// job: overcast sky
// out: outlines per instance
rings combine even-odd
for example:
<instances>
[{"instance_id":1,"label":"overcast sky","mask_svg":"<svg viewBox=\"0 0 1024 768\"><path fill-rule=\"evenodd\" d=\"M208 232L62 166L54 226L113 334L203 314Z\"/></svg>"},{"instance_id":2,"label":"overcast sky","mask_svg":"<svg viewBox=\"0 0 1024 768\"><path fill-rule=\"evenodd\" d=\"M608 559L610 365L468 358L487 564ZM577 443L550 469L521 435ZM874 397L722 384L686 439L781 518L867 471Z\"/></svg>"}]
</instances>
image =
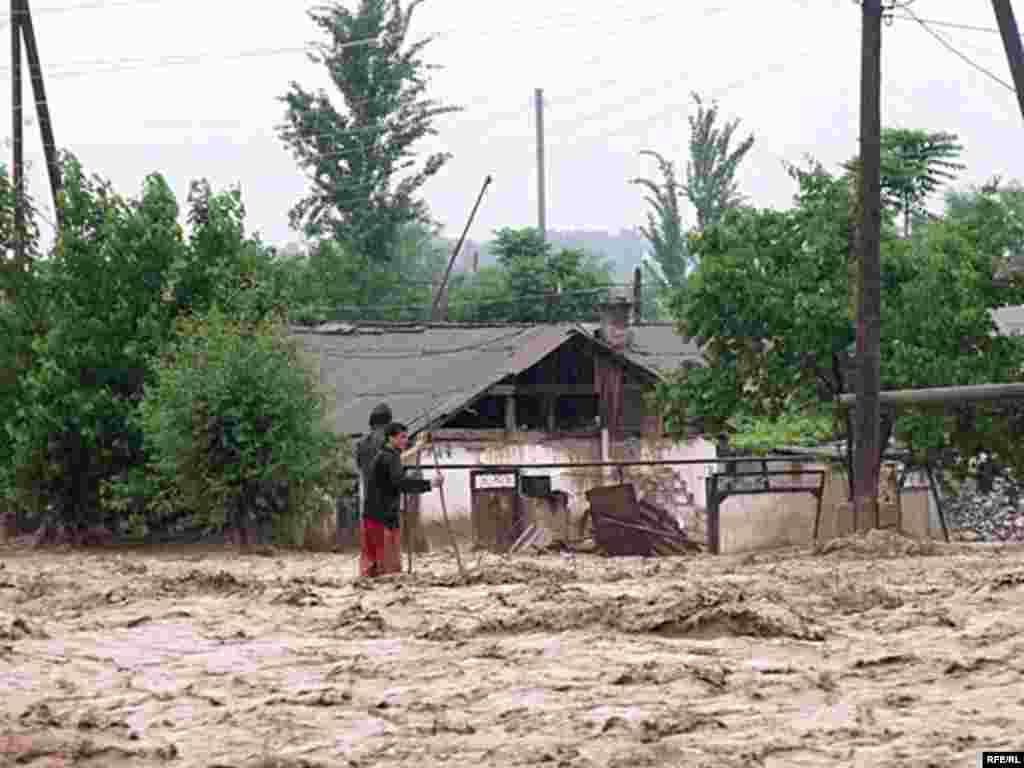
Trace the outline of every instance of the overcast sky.
<instances>
[{"instance_id":1,"label":"overcast sky","mask_svg":"<svg viewBox=\"0 0 1024 768\"><path fill-rule=\"evenodd\" d=\"M645 209L640 190L627 180L657 170L637 152L651 147L684 165L692 89L719 99L726 116L737 116L758 139L740 174L743 191L759 206L787 206L794 189L782 166L810 154L833 167L856 152L859 93L860 11L852 0L651 0L641 3L618 0L521 0L517 3L428 0L417 11L413 35L438 34L425 58L445 67L433 77L432 95L467 110L439 121L440 135L421 148L450 150L455 158L423 190L433 213L454 237L461 229L486 173L495 176L470 236L485 240L496 227L537 224L533 91L542 86L546 97L548 227L617 230L642 223ZM275 133L284 112L278 98L294 79L311 88L327 83L324 74L296 50L317 36L301 1L257 2L250 0L42 0L32 3L57 142L77 154L88 170L110 178L120 192L135 195L146 173L161 171L184 202L190 180L206 176L217 187L240 183L249 213L248 226L276 244L292 240L286 211L304 192L304 180ZM1024 179L1024 124L1013 93L956 57L913 21L897 20L883 31L883 125L955 131L966 146L964 183L980 183L995 174ZM1005 81L1011 80L998 33L935 27L951 44ZM911 7L921 18L995 28L991 5L983 0L917 0ZM33 165L29 184L37 200L47 201L48 189L34 113L29 112L26 157ZM10 37L4 26L2 102L10 105ZM1015 8L1024 23L1024 2ZM26 77L26 107L32 104ZM10 136L10 117L1 135Z\"/></svg>"}]
</instances>

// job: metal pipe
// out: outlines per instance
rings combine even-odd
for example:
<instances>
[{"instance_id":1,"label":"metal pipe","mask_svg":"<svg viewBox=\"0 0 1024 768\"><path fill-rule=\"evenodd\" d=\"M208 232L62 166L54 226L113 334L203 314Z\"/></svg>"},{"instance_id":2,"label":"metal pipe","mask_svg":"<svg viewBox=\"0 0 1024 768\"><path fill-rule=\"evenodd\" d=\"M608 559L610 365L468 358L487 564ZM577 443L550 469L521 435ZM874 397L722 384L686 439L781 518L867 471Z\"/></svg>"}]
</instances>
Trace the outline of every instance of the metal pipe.
<instances>
[{"instance_id":1,"label":"metal pipe","mask_svg":"<svg viewBox=\"0 0 1024 768\"><path fill-rule=\"evenodd\" d=\"M797 456L737 457L727 457L708 459L646 460L626 461L590 462L569 463L565 462L532 464L522 463L492 464L410 465L409 469L474 470L487 471L491 472L521 468L530 469L559 469L640 466L666 466L732 464L748 462L753 460L797 462L842 462L842 457ZM885 457L891 460L902 460L907 458L907 454L895 454ZM757 472L749 476L761 476L765 473Z\"/></svg>"}]
</instances>

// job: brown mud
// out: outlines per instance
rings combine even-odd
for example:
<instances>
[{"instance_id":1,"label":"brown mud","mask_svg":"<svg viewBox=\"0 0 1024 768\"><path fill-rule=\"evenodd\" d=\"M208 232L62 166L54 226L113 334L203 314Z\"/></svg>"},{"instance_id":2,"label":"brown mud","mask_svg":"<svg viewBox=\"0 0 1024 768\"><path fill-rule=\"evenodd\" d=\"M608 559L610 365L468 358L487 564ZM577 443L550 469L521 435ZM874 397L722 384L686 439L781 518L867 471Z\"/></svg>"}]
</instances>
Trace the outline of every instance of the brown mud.
<instances>
[{"instance_id":1,"label":"brown mud","mask_svg":"<svg viewBox=\"0 0 1024 768\"><path fill-rule=\"evenodd\" d=\"M175 766L293 768L304 766L685 766L971 766L982 749L1024 749L1024 546L922 544L877 531L818 547L742 556L608 559L590 555L485 556L464 581L446 553L416 557L415 572L370 582L357 580L354 556L270 551L262 557L210 549L50 551L0 548L0 766Z\"/></svg>"}]
</instances>

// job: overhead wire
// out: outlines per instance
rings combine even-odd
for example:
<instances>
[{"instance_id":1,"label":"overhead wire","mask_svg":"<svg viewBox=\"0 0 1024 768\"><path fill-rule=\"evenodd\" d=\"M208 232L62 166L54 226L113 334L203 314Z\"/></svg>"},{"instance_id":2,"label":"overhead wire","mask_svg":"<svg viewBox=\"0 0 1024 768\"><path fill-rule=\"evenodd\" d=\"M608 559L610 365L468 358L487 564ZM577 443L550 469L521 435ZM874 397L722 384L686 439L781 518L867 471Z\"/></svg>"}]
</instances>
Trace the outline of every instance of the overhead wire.
<instances>
[{"instance_id":1,"label":"overhead wire","mask_svg":"<svg viewBox=\"0 0 1024 768\"><path fill-rule=\"evenodd\" d=\"M318 47L337 48L352 47L371 44L378 39L374 36L336 45L315 43L307 45L259 48L227 53L204 53L185 55L168 55L150 58L131 57L50 64L47 79L59 80L75 77L203 63L212 59L231 60L295 54L317 53ZM576 29L608 21L605 17L588 17L588 23L578 23L582 13L564 14L556 18L577 20L576 24L554 24L517 28L505 28L474 36L474 40L486 40L498 35L504 36L521 32L536 32L551 29ZM665 16L671 9L664 9L661 13L653 14L649 12L639 16L615 20L616 24L622 24L637 20L647 22ZM441 31L426 38L443 39L467 33L464 27ZM624 1L612 8L623 8L633 4ZM9 72L11 67L1 67L0 72ZM139 0L146 2L159 2L159 0Z\"/></svg>"},{"instance_id":2,"label":"overhead wire","mask_svg":"<svg viewBox=\"0 0 1024 768\"><path fill-rule=\"evenodd\" d=\"M919 17L907 6L902 9L931 36L935 39L945 48L976 70L1015 94L1016 90L1013 85L997 75L989 69L978 63L965 54L944 37L937 32L926 22Z\"/></svg>"},{"instance_id":3,"label":"overhead wire","mask_svg":"<svg viewBox=\"0 0 1024 768\"><path fill-rule=\"evenodd\" d=\"M368 191L377 188L377 184L373 182L364 183L346 187L353 192L353 197L338 202L354 202L363 198L355 193ZM74 10L82 8L113 7L132 5L131 3L91 3L54 9L55 10ZM234 54L238 56L251 56L270 55L279 51L306 51L306 48L296 49L260 49ZM648 122L658 120L667 113L675 111L680 107L676 105L669 105L666 109L656 115L644 117L641 121ZM603 117L607 119L610 115L605 106L602 109L583 118L584 122L589 122L598 117ZM729 90L741 86L747 82L759 79L766 72L762 72L749 79L736 82L726 86L724 90ZM649 14L637 18L642 22L647 23L664 15L665 14ZM317 159L329 159L332 155L340 157L346 154L346 150L335 153L320 153ZM327 138L336 134L338 132L332 131L307 137L307 139ZM719 7L706 10L705 15L710 15L722 12L728 9ZM593 85L581 92L587 93L608 84L607 80L594 86ZM636 121L630 121L617 127L617 131L621 132L626 127L633 125ZM589 138L599 138L603 136L615 135L605 131ZM138 3L149 4L160 0L137 0ZM578 16L564 14L558 19L573 18L578 18ZM352 41L356 44L372 42L369 38L363 41ZM369 127L366 132L377 131L377 127ZM550 25L546 28L559 28L559 25ZM670 83L678 80L679 76L666 82ZM487 115L485 119L493 119L494 115ZM133 63L141 63L142 60L135 59ZM351 135L351 129L344 132ZM623 3L619 6L630 5L627 3ZM184 57L190 60L196 57ZM802 56L807 55L806 51Z\"/></svg>"}]
</instances>

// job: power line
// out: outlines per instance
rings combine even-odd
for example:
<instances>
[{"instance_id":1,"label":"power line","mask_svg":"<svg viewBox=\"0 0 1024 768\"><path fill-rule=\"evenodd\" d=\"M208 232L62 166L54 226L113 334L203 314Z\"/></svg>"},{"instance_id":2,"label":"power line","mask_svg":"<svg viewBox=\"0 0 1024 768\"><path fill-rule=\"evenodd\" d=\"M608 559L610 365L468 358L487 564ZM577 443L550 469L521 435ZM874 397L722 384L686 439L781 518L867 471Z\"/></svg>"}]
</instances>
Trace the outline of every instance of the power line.
<instances>
[{"instance_id":1,"label":"power line","mask_svg":"<svg viewBox=\"0 0 1024 768\"><path fill-rule=\"evenodd\" d=\"M174 66L199 64L214 60L234 60L285 55L304 54L316 51L318 47L331 49L373 44L377 37L354 40L344 44L315 43L311 45L262 48L246 50L225 54L211 52L188 55L169 55L152 58L127 58L51 64L47 79L64 79L97 74L116 73ZM474 38L478 40L511 33L543 31L547 29L574 29L589 25L577 22L576 24L558 24L520 28L505 28ZM619 24L639 20L646 23L661 18L670 11L666 10L655 14L648 13L641 16L614 20ZM457 28L438 33L435 38L445 38L465 34L465 29ZM563 14L560 18L580 19L581 14ZM608 19L589 17L590 23L603 23ZM138 2L156 3L163 0L138 0ZM626 7L630 3L620 3L616 8ZM9 72L10 68L5 66L0 72ZM91 6L79 6L66 9L72 9Z\"/></svg>"},{"instance_id":2,"label":"power line","mask_svg":"<svg viewBox=\"0 0 1024 768\"><path fill-rule=\"evenodd\" d=\"M927 32L948 50L976 70L980 72L1015 94L1016 90L1013 85L1004 80L987 68L976 62L958 49L944 37L930 27L929 23L920 18L907 6L902 9L909 15L910 19L916 22Z\"/></svg>"},{"instance_id":3,"label":"power line","mask_svg":"<svg viewBox=\"0 0 1024 768\"><path fill-rule=\"evenodd\" d=\"M906 10L909 15L893 15L890 17L897 20L910 21L915 21L919 23L925 23L935 27L942 27L967 31L1000 34L997 28L965 24L918 17L914 15L905 7L900 10Z\"/></svg>"},{"instance_id":4,"label":"power line","mask_svg":"<svg viewBox=\"0 0 1024 768\"><path fill-rule=\"evenodd\" d=\"M689 103L669 103L660 111L652 115L620 122L613 133L605 131L595 135L586 135L574 134L571 141L575 143L581 139L593 139L613 137L640 123L654 123L680 110L689 108ZM713 100L729 92L756 82L766 75L786 70L796 62L786 62L775 66L760 70L749 77L737 80L712 90L710 95ZM620 103L618 109L596 111L584 116L573 116L573 121L577 123L587 123L599 116L607 117L623 111L629 107ZM641 93L653 93L668 90L673 84L689 79L689 73L684 72L659 85L649 89L644 89ZM799 53L796 61L800 61L813 53L811 48ZM568 142L555 140L554 146L563 146Z\"/></svg>"}]
</instances>

